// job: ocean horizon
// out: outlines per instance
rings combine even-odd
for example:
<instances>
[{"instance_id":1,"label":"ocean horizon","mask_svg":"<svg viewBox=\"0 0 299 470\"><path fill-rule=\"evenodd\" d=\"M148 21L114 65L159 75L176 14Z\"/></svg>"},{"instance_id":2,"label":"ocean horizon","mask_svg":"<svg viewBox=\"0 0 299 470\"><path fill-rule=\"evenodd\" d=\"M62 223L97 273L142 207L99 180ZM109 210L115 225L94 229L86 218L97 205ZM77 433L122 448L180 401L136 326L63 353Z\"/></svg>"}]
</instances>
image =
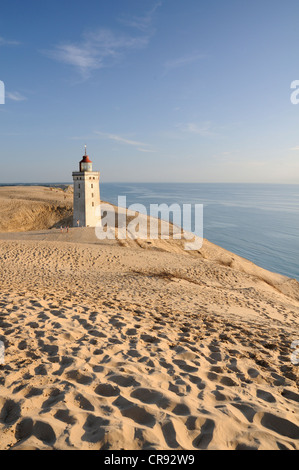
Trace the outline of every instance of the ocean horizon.
<instances>
[{"instance_id":1,"label":"ocean horizon","mask_svg":"<svg viewBox=\"0 0 299 470\"><path fill-rule=\"evenodd\" d=\"M178 204L181 208L183 204L203 204L204 213L203 236L211 242L239 255L268 270L299 280L299 185L294 184L214 183L101 183L101 200L117 205L119 196L126 196L127 206L138 203L144 205L148 212L151 204ZM0 186L63 186L73 184L65 181L65 183L28 183L0 184Z\"/></svg>"}]
</instances>

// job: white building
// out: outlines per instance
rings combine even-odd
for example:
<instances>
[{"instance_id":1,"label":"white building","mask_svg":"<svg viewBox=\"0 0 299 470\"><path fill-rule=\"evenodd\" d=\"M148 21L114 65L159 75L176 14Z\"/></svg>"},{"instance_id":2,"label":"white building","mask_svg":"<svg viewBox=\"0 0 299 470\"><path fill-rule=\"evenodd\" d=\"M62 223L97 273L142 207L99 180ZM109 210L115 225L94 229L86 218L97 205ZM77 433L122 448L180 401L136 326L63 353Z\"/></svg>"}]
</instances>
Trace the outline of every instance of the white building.
<instances>
[{"instance_id":1,"label":"white building","mask_svg":"<svg viewBox=\"0 0 299 470\"><path fill-rule=\"evenodd\" d=\"M92 162L86 152L86 145L85 148L85 154L79 165L79 172L72 172L74 184L73 227L96 227L100 220L100 212L99 208L100 204L100 172L94 172L92 169Z\"/></svg>"}]
</instances>

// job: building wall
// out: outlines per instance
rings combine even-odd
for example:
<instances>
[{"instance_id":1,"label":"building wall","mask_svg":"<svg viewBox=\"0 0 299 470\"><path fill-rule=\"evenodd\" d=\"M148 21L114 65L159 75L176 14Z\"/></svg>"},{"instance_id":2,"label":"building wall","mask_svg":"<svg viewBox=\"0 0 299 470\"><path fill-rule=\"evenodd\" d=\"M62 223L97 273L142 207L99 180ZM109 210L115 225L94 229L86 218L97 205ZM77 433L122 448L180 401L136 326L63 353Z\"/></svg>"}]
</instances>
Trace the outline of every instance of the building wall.
<instances>
[{"instance_id":1,"label":"building wall","mask_svg":"<svg viewBox=\"0 0 299 470\"><path fill-rule=\"evenodd\" d=\"M101 218L96 216L96 210L100 203L100 190L99 186L100 180L100 172L73 172L74 190L74 203L73 226L76 227L78 219L80 227L96 227Z\"/></svg>"}]
</instances>

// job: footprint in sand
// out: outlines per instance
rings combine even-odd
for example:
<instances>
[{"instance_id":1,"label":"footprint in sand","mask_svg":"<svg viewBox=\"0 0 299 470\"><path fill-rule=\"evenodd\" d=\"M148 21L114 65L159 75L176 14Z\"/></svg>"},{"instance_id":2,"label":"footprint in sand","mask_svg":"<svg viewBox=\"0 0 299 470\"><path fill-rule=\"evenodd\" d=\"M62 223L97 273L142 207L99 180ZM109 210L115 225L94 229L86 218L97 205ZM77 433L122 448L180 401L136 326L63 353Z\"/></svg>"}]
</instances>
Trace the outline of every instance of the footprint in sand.
<instances>
[{"instance_id":1,"label":"footprint in sand","mask_svg":"<svg viewBox=\"0 0 299 470\"><path fill-rule=\"evenodd\" d=\"M47 423L40 421L35 422L30 418L25 418L17 425L16 429L15 436L18 441L23 441L27 439L33 435L34 436L45 444L48 445L53 445L56 440L56 436L54 431L52 427Z\"/></svg>"},{"instance_id":2,"label":"footprint in sand","mask_svg":"<svg viewBox=\"0 0 299 470\"><path fill-rule=\"evenodd\" d=\"M94 407L86 397L85 397L81 394L77 394L74 399L75 403L79 406L79 408L84 410L87 411L94 411Z\"/></svg>"},{"instance_id":3,"label":"footprint in sand","mask_svg":"<svg viewBox=\"0 0 299 470\"><path fill-rule=\"evenodd\" d=\"M189 416L190 414L190 410L188 406L182 403L181 404L177 404L171 412L178 416Z\"/></svg>"},{"instance_id":4,"label":"footprint in sand","mask_svg":"<svg viewBox=\"0 0 299 470\"><path fill-rule=\"evenodd\" d=\"M100 417L96 417L96 416L90 414L87 418L85 423L83 426L83 428L85 432L81 437L82 441L86 441L88 442L95 443L99 442L103 440L105 436L105 427L109 426L109 421Z\"/></svg>"},{"instance_id":5,"label":"footprint in sand","mask_svg":"<svg viewBox=\"0 0 299 470\"><path fill-rule=\"evenodd\" d=\"M198 449L203 449L201 450L207 449L211 441L212 441L215 427L215 423L212 419L207 419L202 426L200 434L195 438L193 442L193 446Z\"/></svg>"},{"instance_id":6,"label":"footprint in sand","mask_svg":"<svg viewBox=\"0 0 299 470\"><path fill-rule=\"evenodd\" d=\"M130 396L135 399L137 399L143 403L148 404L155 404L159 407L163 409L169 408L170 404L170 403L169 399L164 396L161 392L155 390L142 388L138 388L132 392Z\"/></svg>"},{"instance_id":7,"label":"footprint in sand","mask_svg":"<svg viewBox=\"0 0 299 470\"><path fill-rule=\"evenodd\" d=\"M42 395L43 394L43 390L40 388L34 387L30 387L28 390L27 395L26 393L25 398L29 398Z\"/></svg>"},{"instance_id":8,"label":"footprint in sand","mask_svg":"<svg viewBox=\"0 0 299 470\"><path fill-rule=\"evenodd\" d=\"M65 392L60 392L62 391L56 388L50 392L50 394L49 398L45 401L43 402L42 406L43 412L47 412L50 409L55 405L60 402L64 400L65 396Z\"/></svg>"},{"instance_id":9,"label":"footprint in sand","mask_svg":"<svg viewBox=\"0 0 299 470\"><path fill-rule=\"evenodd\" d=\"M140 385L134 378L135 377L129 376L118 375L114 375L110 377L107 379L113 382L122 387L128 387L132 386L136 387Z\"/></svg>"},{"instance_id":10,"label":"footprint in sand","mask_svg":"<svg viewBox=\"0 0 299 470\"><path fill-rule=\"evenodd\" d=\"M156 420L154 416L143 408L133 403L121 396L113 402L113 405L120 409L122 416L132 419L136 424L143 425L148 427L153 428L156 423Z\"/></svg>"},{"instance_id":11,"label":"footprint in sand","mask_svg":"<svg viewBox=\"0 0 299 470\"><path fill-rule=\"evenodd\" d=\"M86 385L90 384L92 381L93 380L92 377L83 374L78 370L74 370L67 372L66 376L68 377L66 378L73 380L79 384Z\"/></svg>"},{"instance_id":12,"label":"footprint in sand","mask_svg":"<svg viewBox=\"0 0 299 470\"><path fill-rule=\"evenodd\" d=\"M258 389L256 393L257 398L260 398L265 401L269 403L275 403L276 401L275 397L270 393L266 391L259 389Z\"/></svg>"},{"instance_id":13,"label":"footprint in sand","mask_svg":"<svg viewBox=\"0 0 299 470\"><path fill-rule=\"evenodd\" d=\"M117 387L110 384L108 384L102 383L104 384L100 384L96 387L95 392L97 394L104 397L114 397L120 395L120 389Z\"/></svg>"},{"instance_id":14,"label":"footprint in sand","mask_svg":"<svg viewBox=\"0 0 299 470\"><path fill-rule=\"evenodd\" d=\"M6 425L11 425L15 423L20 417L21 415L21 411L20 404L10 399L4 400L6 399L0 398L0 407L2 408L0 414L0 422L4 423Z\"/></svg>"},{"instance_id":15,"label":"footprint in sand","mask_svg":"<svg viewBox=\"0 0 299 470\"><path fill-rule=\"evenodd\" d=\"M281 394L284 397L297 403L299 403L299 394L296 393L286 389L284 389Z\"/></svg>"},{"instance_id":16,"label":"footprint in sand","mask_svg":"<svg viewBox=\"0 0 299 470\"><path fill-rule=\"evenodd\" d=\"M74 425L77 421L75 417L74 417L70 414L69 410L65 410L61 409L59 411L58 409L56 413L54 416L57 420L61 421L66 424L70 425Z\"/></svg>"},{"instance_id":17,"label":"footprint in sand","mask_svg":"<svg viewBox=\"0 0 299 470\"><path fill-rule=\"evenodd\" d=\"M168 420L165 424L162 425L162 432L167 445L170 448L175 449L179 447L179 445L176 439L176 432L173 425L172 421Z\"/></svg>"},{"instance_id":18,"label":"footprint in sand","mask_svg":"<svg viewBox=\"0 0 299 470\"><path fill-rule=\"evenodd\" d=\"M284 418L279 417L270 413L266 412L266 413L261 414L260 419L261 425L266 428L282 436L297 440L299 439L299 427L292 422Z\"/></svg>"}]
</instances>

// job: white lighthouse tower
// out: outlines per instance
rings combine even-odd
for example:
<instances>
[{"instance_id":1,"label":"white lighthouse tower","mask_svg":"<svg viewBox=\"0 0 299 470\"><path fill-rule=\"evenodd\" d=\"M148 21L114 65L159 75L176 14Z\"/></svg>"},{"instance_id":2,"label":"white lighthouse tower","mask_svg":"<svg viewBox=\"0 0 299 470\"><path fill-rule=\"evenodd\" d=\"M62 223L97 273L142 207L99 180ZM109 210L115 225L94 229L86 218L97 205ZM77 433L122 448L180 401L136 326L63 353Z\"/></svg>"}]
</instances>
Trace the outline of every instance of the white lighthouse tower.
<instances>
[{"instance_id":1,"label":"white lighthouse tower","mask_svg":"<svg viewBox=\"0 0 299 470\"><path fill-rule=\"evenodd\" d=\"M74 190L73 219L73 227L96 227L100 221L100 212L99 208L100 204L100 190L99 186L100 182L100 172L94 172L92 169L92 162L87 154L86 147L85 145L85 154L79 164L79 172L73 172Z\"/></svg>"}]
</instances>

